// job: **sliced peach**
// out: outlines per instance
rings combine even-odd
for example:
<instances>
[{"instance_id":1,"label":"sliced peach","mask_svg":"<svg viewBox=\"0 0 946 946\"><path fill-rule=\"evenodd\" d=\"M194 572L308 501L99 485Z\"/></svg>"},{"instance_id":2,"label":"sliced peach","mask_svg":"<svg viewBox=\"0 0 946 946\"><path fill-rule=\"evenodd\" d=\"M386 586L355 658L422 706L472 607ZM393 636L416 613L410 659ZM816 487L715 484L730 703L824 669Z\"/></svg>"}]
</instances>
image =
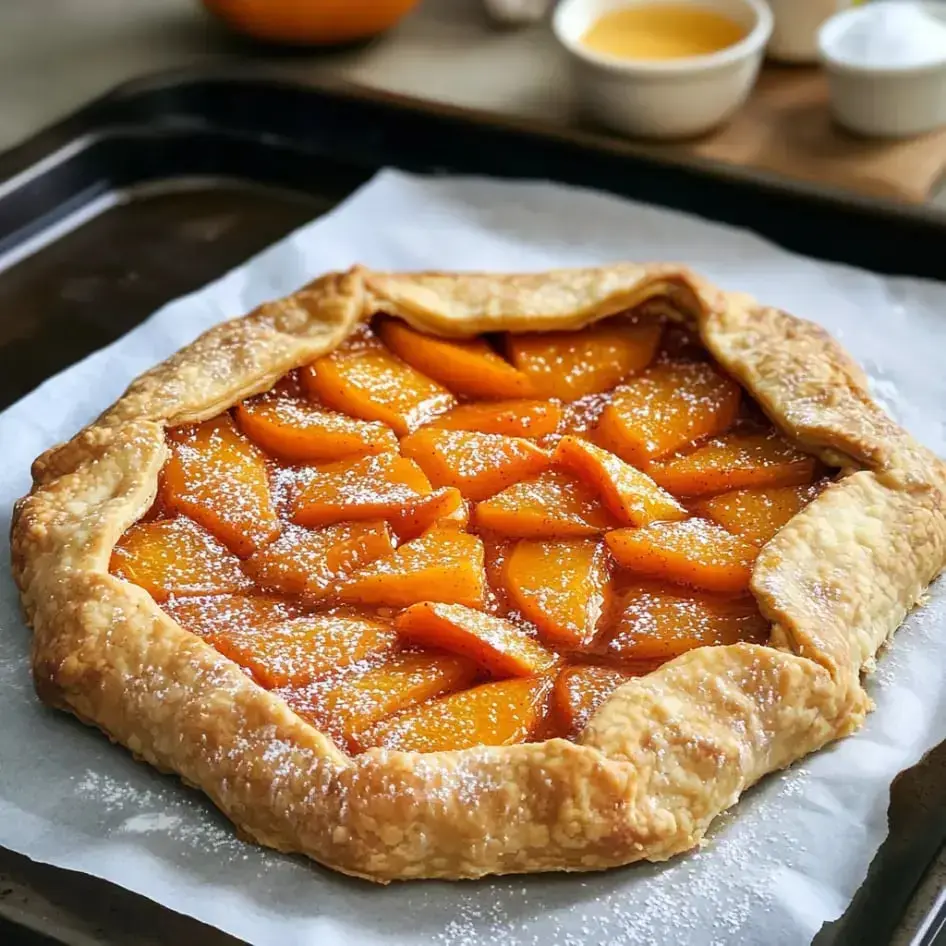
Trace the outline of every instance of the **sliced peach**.
<instances>
[{"instance_id":1,"label":"sliced peach","mask_svg":"<svg viewBox=\"0 0 946 946\"><path fill-rule=\"evenodd\" d=\"M621 567L643 576L725 593L747 592L753 564L758 554L757 546L705 519L694 518L680 522L654 522L645 527L623 529L608 533L605 538L611 553Z\"/></svg>"},{"instance_id":2,"label":"sliced peach","mask_svg":"<svg viewBox=\"0 0 946 946\"><path fill-rule=\"evenodd\" d=\"M548 670L558 662L558 658L512 622L461 605L438 603L427 601L410 606L398 616L394 628L405 641L424 647L431 647L468 657L493 674L499 676L529 676Z\"/></svg>"},{"instance_id":3,"label":"sliced peach","mask_svg":"<svg viewBox=\"0 0 946 946\"><path fill-rule=\"evenodd\" d=\"M345 521L398 517L412 509L431 491L429 482L419 466L411 460L392 454L379 455L339 461L316 468L291 503L292 520L298 524L313 527Z\"/></svg>"},{"instance_id":4,"label":"sliced peach","mask_svg":"<svg viewBox=\"0 0 946 946\"><path fill-rule=\"evenodd\" d=\"M527 397L534 392L529 377L514 367L492 349L484 339L478 338L460 340L439 338L419 332L400 320L386 319L380 322L377 331L384 343L405 362L454 393L476 398L493 399Z\"/></svg>"},{"instance_id":5,"label":"sliced peach","mask_svg":"<svg viewBox=\"0 0 946 946\"><path fill-rule=\"evenodd\" d=\"M238 555L247 556L278 534L279 524L270 490L265 455L236 429L229 415L225 414L194 427L169 432L170 457L163 468L162 499L169 509L185 514L201 524Z\"/></svg>"},{"instance_id":6,"label":"sliced peach","mask_svg":"<svg viewBox=\"0 0 946 946\"><path fill-rule=\"evenodd\" d=\"M483 608L486 594L483 545L478 537L449 526L438 526L400 547L393 556L376 561L340 582L336 590L337 597L343 602L366 606L407 607L420 601L433 601L462 604L475 608Z\"/></svg>"},{"instance_id":7,"label":"sliced peach","mask_svg":"<svg viewBox=\"0 0 946 946\"><path fill-rule=\"evenodd\" d=\"M353 737L356 751L378 746L394 750L428 752L465 749L477 746L511 745L526 742L535 732L545 717L551 681L548 677L534 677L489 683L416 706L378 723Z\"/></svg>"},{"instance_id":8,"label":"sliced peach","mask_svg":"<svg viewBox=\"0 0 946 946\"><path fill-rule=\"evenodd\" d=\"M733 644L741 642L766 643L771 627L760 614L754 598L717 598L710 595L686 594L678 588L660 583L642 583L627 590L622 596L616 609L617 618L614 631L603 647L604 653L613 659L627 661L670 659L696 647Z\"/></svg>"},{"instance_id":9,"label":"sliced peach","mask_svg":"<svg viewBox=\"0 0 946 946\"><path fill-rule=\"evenodd\" d=\"M581 665L564 668L557 676L551 697L553 719L557 729L565 738L573 738L580 734L593 713L599 708L615 689L632 678L634 674L609 667Z\"/></svg>"},{"instance_id":10,"label":"sliced peach","mask_svg":"<svg viewBox=\"0 0 946 946\"><path fill-rule=\"evenodd\" d=\"M549 465L548 454L526 439L474 432L425 428L403 439L400 444L403 455L412 459L421 467L434 486L451 486L459 489L465 498L477 501L492 496L513 483L541 472Z\"/></svg>"},{"instance_id":11,"label":"sliced peach","mask_svg":"<svg viewBox=\"0 0 946 946\"><path fill-rule=\"evenodd\" d=\"M553 646L580 647L592 640L605 604L609 581L607 557L603 543L594 539L557 540L521 540L506 559L503 571L504 584L511 603L530 621L536 625L543 640Z\"/></svg>"},{"instance_id":12,"label":"sliced peach","mask_svg":"<svg viewBox=\"0 0 946 946\"><path fill-rule=\"evenodd\" d=\"M556 402L540 400L507 400L495 402L463 404L456 407L432 421L431 426L442 429L474 431L484 433L536 439L554 433L557 429L563 415L562 409Z\"/></svg>"},{"instance_id":13,"label":"sliced peach","mask_svg":"<svg viewBox=\"0 0 946 946\"><path fill-rule=\"evenodd\" d=\"M721 433L733 423L739 411L740 390L737 384L706 363L680 362L658 363L615 390L597 423L596 439L600 445L610 450L632 465L641 467L701 438Z\"/></svg>"},{"instance_id":14,"label":"sliced peach","mask_svg":"<svg viewBox=\"0 0 946 946\"><path fill-rule=\"evenodd\" d=\"M394 535L389 525L381 519L339 523L314 531L289 524L274 542L257 552L244 563L244 569L260 587L295 595L307 593L318 595L330 587L334 581L380 558L392 555L396 547Z\"/></svg>"},{"instance_id":15,"label":"sliced peach","mask_svg":"<svg viewBox=\"0 0 946 946\"><path fill-rule=\"evenodd\" d=\"M336 460L346 456L399 451L397 438L390 428L380 423L358 420L340 413L323 409L307 401L280 396L270 393L244 401L235 409L236 420L243 431L267 453L284 460L301 463Z\"/></svg>"},{"instance_id":16,"label":"sliced peach","mask_svg":"<svg viewBox=\"0 0 946 946\"><path fill-rule=\"evenodd\" d=\"M163 610L185 629L201 637L209 637L227 630L238 629L249 631L292 618L299 613L299 607L274 595L221 594L199 597L172 597L162 603Z\"/></svg>"},{"instance_id":17,"label":"sliced peach","mask_svg":"<svg viewBox=\"0 0 946 946\"><path fill-rule=\"evenodd\" d=\"M468 524L469 512L467 504L459 490L452 487L446 487L429 493L415 505L406 507L399 516L392 519L392 525L401 541L415 538L436 524L451 525L455 528L463 528Z\"/></svg>"},{"instance_id":18,"label":"sliced peach","mask_svg":"<svg viewBox=\"0 0 946 946\"><path fill-rule=\"evenodd\" d=\"M553 462L574 472L600 493L605 504L622 523L639 526L658 520L679 520L687 517L687 510L669 493L656 484L649 476L626 463L612 453L587 441L571 436L565 436L559 442L553 454Z\"/></svg>"},{"instance_id":19,"label":"sliced peach","mask_svg":"<svg viewBox=\"0 0 946 946\"><path fill-rule=\"evenodd\" d=\"M559 398L568 401L609 390L630 374L646 367L653 360L662 330L660 323L654 320L634 323L624 319L612 319L575 331L507 335L506 349L512 363L530 378L539 396Z\"/></svg>"},{"instance_id":20,"label":"sliced peach","mask_svg":"<svg viewBox=\"0 0 946 946\"><path fill-rule=\"evenodd\" d=\"M785 524L802 510L817 495L817 485L803 485L737 490L693 502L690 507L693 512L711 519L730 532L758 545L766 544Z\"/></svg>"},{"instance_id":21,"label":"sliced peach","mask_svg":"<svg viewBox=\"0 0 946 946\"><path fill-rule=\"evenodd\" d=\"M253 673L255 679L266 688L305 686L318 677L366 658L393 650L399 639L389 624L356 615L309 614L260 628L234 628L216 633L211 641L219 651Z\"/></svg>"},{"instance_id":22,"label":"sliced peach","mask_svg":"<svg viewBox=\"0 0 946 946\"><path fill-rule=\"evenodd\" d=\"M816 471L816 460L798 449L774 431L764 432L732 431L688 452L653 465L648 470L656 481L675 495L690 496L703 495L736 489L759 487L790 486L811 483Z\"/></svg>"},{"instance_id":23,"label":"sliced peach","mask_svg":"<svg viewBox=\"0 0 946 946\"><path fill-rule=\"evenodd\" d=\"M466 659L451 655L402 653L393 655L377 666L324 678L302 688L282 688L276 691L294 711L317 727L343 742L354 733L365 729L375 722L396 712L449 691L469 686L475 678L477 671L476 665Z\"/></svg>"},{"instance_id":24,"label":"sliced peach","mask_svg":"<svg viewBox=\"0 0 946 946\"><path fill-rule=\"evenodd\" d=\"M186 516L173 519L144 522L132 525L122 536L112 552L109 568L112 573L145 589L157 601L164 601L170 595L180 596L234 593L250 589L252 583L241 570L239 559L231 553L212 535Z\"/></svg>"},{"instance_id":25,"label":"sliced peach","mask_svg":"<svg viewBox=\"0 0 946 946\"><path fill-rule=\"evenodd\" d=\"M549 470L534 478L521 481L476 506L474 515L477 527L508 536L528 538L590 536L615 528L619 523L606 509L594 491L576 476L561 470Z\"/></svg>"},{"instance_id":26,"label":"sliced peach","mask_svg":"<svg viewBox=\"0 0 946 946\"><path fill-rule=\"evenodd\" d=\"M302 385L309 395L318 399L330 408L367 421L380 421L402 436L455 405L451 393L394 355L377 340L369 338L346 344L301 370Z\"/></svg>"}]
</instances>

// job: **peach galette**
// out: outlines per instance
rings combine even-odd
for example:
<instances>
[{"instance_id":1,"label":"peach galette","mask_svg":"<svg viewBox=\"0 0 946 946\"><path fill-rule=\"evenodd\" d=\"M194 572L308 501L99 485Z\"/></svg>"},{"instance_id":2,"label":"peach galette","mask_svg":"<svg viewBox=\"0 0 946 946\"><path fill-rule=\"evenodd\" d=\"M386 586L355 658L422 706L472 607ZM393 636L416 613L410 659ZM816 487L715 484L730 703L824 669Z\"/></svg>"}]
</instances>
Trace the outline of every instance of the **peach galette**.
<instances>
[{"instance_id":1,"label":"peach galette","mask_svg":"<svg viewBox=\"0 0 946 946\"><path fill-rule=\"evenodd\" d=\"M326 276L296 294L211 331L138 380L96 423L35 461L33 492L18 505L13 534L14 567L34 633L34 672L39 695L100 727L142 758L201 787L251 838L372 879L594 868L668 856L697 844L711 820L756 779L855 729L870 705L859 676L944 564L943 466L873 404L858 368L819 328L666 266L623 266L523 276L351 273Z\"/></svg>"}]
</instances>

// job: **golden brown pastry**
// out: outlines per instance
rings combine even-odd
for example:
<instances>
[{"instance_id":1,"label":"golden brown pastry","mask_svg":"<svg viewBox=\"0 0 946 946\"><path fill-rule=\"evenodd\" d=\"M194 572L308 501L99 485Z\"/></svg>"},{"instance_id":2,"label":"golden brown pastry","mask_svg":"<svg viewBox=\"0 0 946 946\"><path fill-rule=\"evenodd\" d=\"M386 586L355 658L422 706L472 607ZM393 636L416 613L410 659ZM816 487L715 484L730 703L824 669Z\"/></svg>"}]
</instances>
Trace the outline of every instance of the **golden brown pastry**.
<instances>
[{"instance_id":1,"label":"golden brown pastry","mask_svg":"<svg viewBox=\"0 0 946 946\"><path fill-rule=\"evenodd\" d=\"M857 729L871 705L859 678L946 562L943 464L895 424L870 398L862 372L822 329L738 294L722 292L677 266L626 264L528 275L349 272L324 276L291 296L214 329L141 377L95 423L34 461L32 493L17 504L12 534L13 568L33 637L34 682L42 699L96 726L143 760L205 791L247 837L283 851L301 852L341 872L377 880L603 868L642 859L661 860L699 844L711 821L756 780ZM305 649L305 606L333 595L332 641L404 667L434 641L441 675L468 702L487 674L527 682L561 673L559 698L600 692L601 706L557 729L541 721L501 744L427 752L397 748L434 729L432 718L402 707L342 740L286 697L286 680L316 685L328 652L322 624L318 647ZM315 418L318 436L286 435L258 404L322 355L350 350L360 326L380 313L427 335L464 340L485 333L525 333L500 355L493 337L468 350L491 365L488 380L504 398L548 402L498 412L468 402L484 375L459 368L406 397L401 387L357 416ZM607 663L641 628L630 619L658 593L637 589L621 644L576 630L528 586L573 529L565 567L599 568L602 553L644 582L668 576L704 596L743 594L738 644L710 637L673 651L631 650L656 661L632 674ZM647 305L693 333L731 387L713 392L716 428L685 411L674 421L685 445L629 421L647 383L677 390L666 371L633 363L647 329L602 393L578 371L536 371L534 334L646 320ZM246 599L260 583L295 580L294 598L267 597L267 629L296 648L291 668L237 630L255 625L245 612L207 634L194 632L180 561L170 593L133 544L161 531L210 562L189 590ZM516 530L521 569L505 565L506 589L525 605L530 632L489 607L476 569L484 527ZM359 469L395 485L354 533L331 500L333 452L342 441L361 457ZM755 438L789 480L719 477L738 398L748 395L763 412L745 422L769 425ZM592 498L582 506L571 492L554 551L537 547L549 529L502 492L541 475L548 490L572 476ZM409 578L420 566L416 545L439 528L435 557L457 553L449 590L419 592L406 579L391 592L395 555ZM488 423L475 449L494 443L511 482L483 478L452 461L451 430ZM201 436L232 460L242 512L217 511ZM259 471L275 442L285 467L309 469L286 514ZM304 571L276 567L289 530L341 529L311 551ZM349 374L316 369L310 383L323 411L354 403ZM608 397L612 415L561 437L573 401ZM762 487L785 491L765 507L798 501L775 527L748 521ZM392 329L383 358L422 357ZM373 548L374 564L338 556L350 548ZM517 425L538 424L542 437L511 436ZM829 467L840 473L822 490L811 485ZM367 601L379 606L370 615L343 610ZM705 562L678 549L707 548L714 552ZM321 563L331 551L335 563L322 582Z\"/></svg>"}]
</instances>

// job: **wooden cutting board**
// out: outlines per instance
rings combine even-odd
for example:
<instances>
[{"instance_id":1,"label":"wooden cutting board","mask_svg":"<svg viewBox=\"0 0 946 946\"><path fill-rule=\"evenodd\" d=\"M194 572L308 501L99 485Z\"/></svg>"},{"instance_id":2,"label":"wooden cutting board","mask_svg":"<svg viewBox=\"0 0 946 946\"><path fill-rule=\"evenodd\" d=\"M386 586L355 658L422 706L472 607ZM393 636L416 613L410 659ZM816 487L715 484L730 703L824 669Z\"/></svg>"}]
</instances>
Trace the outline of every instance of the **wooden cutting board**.
<instances>
[{"instance_id":1,"label":"wooden cutting board","mask_svg":"<svg viewBox=\"0 0 946 946\"><path fill-rule=\"evenodd\" d=\"M605 128L588 124L574 76L561 49L545 24L506 33L488 29L475 3L462 4L455 0L425 0L415 16L409 17L389 38L333 64L332 71L340 78L385 91L569 129L579 128L607 134ZM765 65L750 99L726 125L708 136L682 143L660 144L631 140L632 147L656 156L692 157L834 187L856 193L915 203L929 200L946 165L946 129L908 140L863 139L845 131L832 122L826 78L818 67Z\"/></svg>"},{"instance_id":2,"label":"wooden cutting board","mask_svg":"<svg viewBox=\"0 0 946 946\"><path fill-rule=\"evenodd\" d=\"M818 182L872 195L919 203L929 199L946 167L946 128L908 140L865 139L845 131L831 121L826 77L815 67L765 67L749 102L727 125L707 137L683 144L666 146L670 151L734 165L748 166L792 178Z\"/></svg>"},{"instance_id":3,"label":"wooden cutting board","mask_svg":"<svg viewBox=\"0 0 946 946\"><path fill-rule=\"evenodd\" d=\"M568 130L581 129L609 135L605 127L589 124L571 68L547 24L511 31L490 30L478 3L468 0L426 0L390 34L367 47L321 58L281 61L280 71L297 80L334 79L388 93ZM921 202L929 198L946 163L946 130L906 141L867 140L848 133L835 126L830 117L826 79L817 67L765 66L749 101L728 124L706 137L676 145L621 139L649 155L689 156L901 201Z\"/></svg>"}]
</instances>

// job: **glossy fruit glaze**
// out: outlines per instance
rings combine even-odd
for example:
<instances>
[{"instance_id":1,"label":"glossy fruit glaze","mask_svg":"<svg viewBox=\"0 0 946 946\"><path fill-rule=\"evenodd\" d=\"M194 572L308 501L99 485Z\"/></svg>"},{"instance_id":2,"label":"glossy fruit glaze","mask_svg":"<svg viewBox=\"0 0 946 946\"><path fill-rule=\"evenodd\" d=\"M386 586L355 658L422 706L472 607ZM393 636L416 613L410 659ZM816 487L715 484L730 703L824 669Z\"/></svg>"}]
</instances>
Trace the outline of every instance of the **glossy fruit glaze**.
<instances>
[{"instance_id":1,"label":"glossy fruit glaze","mask_svg":"<svg viewBox=\"0 0 946 946\"><path fill-rule=\"evenodd\" d=\"M591 714L618 686L695 647L766 641L770 630L748 589L758 550L824 486L827 471L775 431L740 387L717 367L688 329L633 311L576 331L449 340L421 334L401 321L378 316L335 351L280 380L273 389L201 424L167 431L168 456L152 511L125 532L112 555L111 572L144 588L177 623L201 637L352 754L374 747L427 751L578 736Z\"/></svg>"}]
</instances>

